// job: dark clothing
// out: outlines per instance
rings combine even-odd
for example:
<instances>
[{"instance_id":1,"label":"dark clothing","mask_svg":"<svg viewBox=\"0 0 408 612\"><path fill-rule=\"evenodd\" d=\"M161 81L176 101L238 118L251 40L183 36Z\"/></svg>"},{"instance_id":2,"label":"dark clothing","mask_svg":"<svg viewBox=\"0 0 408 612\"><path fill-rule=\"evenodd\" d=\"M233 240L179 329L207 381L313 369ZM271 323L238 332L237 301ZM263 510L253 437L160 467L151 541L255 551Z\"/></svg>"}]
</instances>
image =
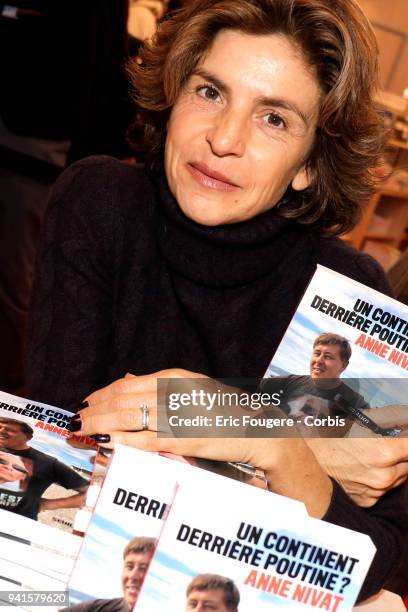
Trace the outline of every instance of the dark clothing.
<instances>
[{"instance_id":1,"label":"dark clothing","mask_svg":"<svg viewBox=\"0 0 408 612\"><path fill-rule=\"evenodd\" d=\"M44 217L51 184L34 178L23 176L18 172L4 166L0 150L0 243L2 247L2 259L0 263L0 334L2 345L0 357L0 390L25 396L24 383L24 371L23 348L26 344L29 298L33 281L36 255L40 233L40 227Z\"/></svg>"},{"instance_id":2,"label":"dark clothing","mask_svg":"<svg viewBox=\"0 0 408 612\"><path fill-rule=\"evenodd\" d=\"M70 140L69 160L73 161L90 154L101 153L123 157L133 154L126 137L127 128L134 120L135 113L125 69L127 58L127 13L129 0L14 0L0 2L0 245L0 336L3 344L0 358L0 389L14 394L26 396L23 357L26 351L28 314L39 236L51 184L64 165ZM12 18L14 8L18 13L18 19Z\"/></svg>"},{"instance_id":3,"label":"dark clothing","mask_svg":"<svg viewBox=\"0 0 408 612\"><path fill-rule=\"evenodd\" d=\"M105 157L85 159L68 169L56 184L51 200L43 250L42 264L38 275L32 312L29 390L31 398L73 410L87 394L130 372L142 375L166 368L179 367L220 378L259 378L263 376L318 262L384 292L389 290L382 268L368 256L360 253L339 240L319 237L306 226L281 218L274 209L248 221L227 226L204 227L186 218L169 192L163 175L154 186L141 169Z\"/></svg>"},{"instance_id":4,"label":"dark clothing","mask_svg":"<svg viewBox=\"0 0 408 612\"><path fill-rule=\"evenodd\" d=\"M358 597L358 601L364 600L384 586L388 578L393 575L400 563L404 546L404 540L408 527L408 509L404 501L401 487L389 491L371 508L364 509L357 506L347 495L337 482L333 480L334 490L329 508L322 520L369 535L377 549L375 556Z\"/></svg>"},{"instance_id":5,"label":"dark clothing","mask_svg":"<svg viewBox=\"0 0 408 612\"><path fill-rule=\"evenodd\" d=\"M60 485L67 489L79 490L88 486L89 482L68 466L54 458L33 448L23 450L19 450L7 449L7 452L18 456L22 458L29 472L27 489L20 493L0 489L0 508L8 510L20 515L36 520L39 510L40 501L43 494L50 485L55 483Z\"/></svg>"},{"instance_id":6,"label":"dark clothing","mask_svg":"<svg viewBox=\"0 0 408 612\"><path fill-rule=\"evenodd\" d=\"M408 530L405 535L405 547L403 556L398 570L396 573L384 587L391 591L397 593L403 597L408 595ZM403 503L406 508L408 508L408 484L407 480L403 486Z\"/></svg>"},{"instance_id":7,"label":"dark clothing","mask_svg":"<svg viewBox=\"0 0 408 612\"><path fill-rule=\"evenodd\" d=\"M320 237L308 227L280 217L276 208L247 221L227 226L204 227L186 218L170 193L163 173L154 184L141 170L106 157L87 159L68 169L56 184L51 201L32 313L32 333L30 357L30 398L74 410L87 394L127 374L145 374L168 368L183 368L218 378L262 378L318 262L383 292L388 292L388 286L381 268L369 257L351 248L340 240ZM335 491L325 520L368 533L381 553L373 564L362 592L365 597L379 589L399 559L401 532L405 526L397 489L386 495L373 509L363 510L353 503L336 484Z\"/></svg>"},{"instance_id":8,"label":"dark clothing","mask_svg":"<svg viewBox=\"0 0 408 612\"><path fill-rule=\"evenodd\" d=\"M91 601L86 603L78 604L62 609L66 612L129 612L129 608L124 599L122 598L118 598L116 599L99 599Z\"/></svg>"},{"instance_id":9,"label":"dark clothing","mask_svg":"<svg viewBox=\"0 0 408 612\"><path fill-rule=\"evenodd\" d=\"M388 272L388 278L393 291L394 297L405 304L408 304L408 249L406 249L396 263L392 266Z\"/></svg>"}]
</instances>

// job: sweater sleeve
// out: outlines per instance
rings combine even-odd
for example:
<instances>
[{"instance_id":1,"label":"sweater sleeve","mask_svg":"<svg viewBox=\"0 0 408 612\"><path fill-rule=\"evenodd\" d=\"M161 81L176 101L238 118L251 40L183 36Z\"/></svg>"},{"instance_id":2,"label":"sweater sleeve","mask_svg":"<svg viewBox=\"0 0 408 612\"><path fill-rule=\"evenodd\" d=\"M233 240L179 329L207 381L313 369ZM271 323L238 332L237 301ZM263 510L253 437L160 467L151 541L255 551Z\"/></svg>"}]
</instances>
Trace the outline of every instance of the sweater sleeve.
<instances>
[{"instance_id":1,"label":"sweater sleeve","mask_svg":"<svg viewBox=\"0 0 408 612\"><path fill-rule=\"evenodd\" d=\"M119 163L114 160L94 157L80 162L67 169L55 184L49 205L42 246L34 289L30 318L30 336L27 373L29 398L73 410L87 394L105 384L112 337L111 305L112 299L113 270L118 242L118 215L114 208L115 204L116 179L114 172L109 172L111 163Z\"/></svg>"},{"instance_id":2,"label":"sweater sleeve","mask_svg":"<svg viewBox=\"0 0 408 612\"><path fill-rule=\"evenodd\" d=\"M337 482L333 481L333 493L330 505L323 520L366 534L371 538L377 550L358 597L358 601L364 600L380 590L398 568L403 552L405 539L408 527L408 509L403 503L402 487L391 490L380 499L373 507L364 509L356 505Z\"/></svg>"},{"instance_id":3,"label":"sweater sleeve","mask_svg":"<svg viewBox=\"0 0 408 612\"><path fill-rule=\"evenodd\" d=\"M323 265L386 295L392 295L392 291L384 270L378 262L371 256L352 247L342 240L337 238L320 238L312 234L312 239L315 251L316 262Z\"/></svg>"}]
</instances>

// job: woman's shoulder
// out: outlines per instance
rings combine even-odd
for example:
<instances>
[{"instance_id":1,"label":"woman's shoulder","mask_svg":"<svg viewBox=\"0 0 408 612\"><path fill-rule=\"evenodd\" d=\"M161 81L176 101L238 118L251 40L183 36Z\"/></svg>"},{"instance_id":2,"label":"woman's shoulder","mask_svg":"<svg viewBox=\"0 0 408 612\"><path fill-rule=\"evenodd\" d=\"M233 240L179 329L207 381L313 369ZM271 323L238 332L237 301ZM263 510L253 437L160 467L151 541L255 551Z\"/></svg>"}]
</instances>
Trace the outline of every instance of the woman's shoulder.
<instances>
[{"instance_id":1,"label":"woman's shoulder","mask_svg":"<svg viewBox=\"0 0 408 612\"><path fill-rule=\"evenodd\" d=\"M109 261L119 261L129 232L133 233L131 241L133 251L141 240L137 229L143 227L145 232L154 227L156 205L155 191L151 182L142 168L105 156L93 156L79 161L66 169L59 178L53 187L50 199L43 238L44 248L54 245L63 250L75 251L85 246L104 256Z\"/></svg>"},{"instance_id":2,"label":"woman's shoulder","mask_svg":"<svg viewBox=\"0 0 408 612\"><path fill-rule=\"evenodd\" d=\"M93 201L102 205L114 205L118 203L122 206L129 205L134 202L136 195L138 199L145 198L152 192L152 186L143 168L108 156L91 156L83 159L69 166L61 175L53 187L52 200L59 201L69 199L72 204L85 205L92 206Z\"/></svg>"},{"instance_id":3,"label":"woman's shoulder","mask_svg":"<svg viewBox=\"0 0 408 612\"><path fill-rule=\"evenodd\" d=\"M314 237L316 257L318 263L372 288L388 295L392 293L386 276L384 270L378 262L369 255L358 250L348 244L344 240L337 238Z\"/></svg>"}]
</instances>

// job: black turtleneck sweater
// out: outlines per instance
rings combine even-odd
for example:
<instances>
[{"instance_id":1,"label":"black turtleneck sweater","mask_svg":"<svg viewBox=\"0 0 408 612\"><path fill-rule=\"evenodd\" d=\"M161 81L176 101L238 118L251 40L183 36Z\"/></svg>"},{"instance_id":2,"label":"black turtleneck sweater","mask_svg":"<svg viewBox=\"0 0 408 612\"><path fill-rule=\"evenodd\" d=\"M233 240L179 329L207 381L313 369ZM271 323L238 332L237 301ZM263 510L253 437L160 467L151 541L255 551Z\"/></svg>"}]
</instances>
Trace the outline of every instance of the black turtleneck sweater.
<instances>
[{"instance_id":1,"label":"black turtleneck sweater","mask_svg":"<svg viewBox=\"0 0 408 612\"><path fill-rule=\"evenodd\" d=\"M339 240L319 237L305 226L282 218L273 209L251 220L236 224L216 227L201 226L185 217L170 193L163 175L159 174L154 185L141 169L105 157L93 157L71 166L55 185L49 208L41 264L36 283L32 316L29 376L31 398L73 410L88 393L128 373L141 374L178 367L216 377L262 377L315 270L319 263L384 292L389 291L382 269L368 256L360 253Z\"/></svg>"},{"instance_id":2,"label":"black turtleneck sweater","mask_svg":"<svg viewBox=\"0 0 408 612\"><path fill-rule=\"evenodd\" d=\"M87 394L130 372L138 375L178 367L216 377L262 377L318 263L384 292L389 289L381 268L369 257L354 250L338 239L322 238L306 226L281 218L278 209L273 209L253 219L238 224L216 227L201 226L186 218L170 193L164 175L159 173L154 181L140 169L106 157L85 159L69 168L55 185L50 204L32 310L29 367L29 398L73 410ZM326 520L370 534L381 553L376 558L362 593L364 597L380 588L399 556L404 519L398 489L387 495L371 510L359 509L336 484Z\"/></svg>"}]
</instances>

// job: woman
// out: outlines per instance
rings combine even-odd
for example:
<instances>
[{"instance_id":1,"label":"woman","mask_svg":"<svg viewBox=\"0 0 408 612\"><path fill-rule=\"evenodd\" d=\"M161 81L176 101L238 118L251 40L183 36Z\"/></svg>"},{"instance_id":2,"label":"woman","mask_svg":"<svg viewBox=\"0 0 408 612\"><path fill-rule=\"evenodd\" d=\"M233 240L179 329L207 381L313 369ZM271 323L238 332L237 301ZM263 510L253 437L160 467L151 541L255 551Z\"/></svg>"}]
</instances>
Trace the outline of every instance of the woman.
<instances>
[{"instance_id":1,"label":"woman","mask_svg":"<svg viewBox=\"0 0 408 612\"><path fill-rule=\"evenodd\" d=\"M91 158L69 169L54 189L34 305L30 379L32 397L73 409L86 396L88 405L71 425L72 432L104 434L102 440L214 459L249 462L264 469L272 490L304 501L310 514L369 533L383 553L373 564L362 595L378 590L399 556L403 514L397 490L366 513L356 506L328 476L302 440L186 440L167 441L150 432L139 432L148 425L138 406L147 404L151 413L149 427L154 432L157 377L261 377L318 262L380 290L388 291L384 275L375 262L331 236L353 226L372 187L371 169L379 158L382 129L372 101L376 70L375 44L369 25L352 0L198 0L162 25L153 44L143 51L144 64L134 69L140 104L150 112L150 137L154 158L149 174L107 158Z\"/></svg>"}]
</instances>

